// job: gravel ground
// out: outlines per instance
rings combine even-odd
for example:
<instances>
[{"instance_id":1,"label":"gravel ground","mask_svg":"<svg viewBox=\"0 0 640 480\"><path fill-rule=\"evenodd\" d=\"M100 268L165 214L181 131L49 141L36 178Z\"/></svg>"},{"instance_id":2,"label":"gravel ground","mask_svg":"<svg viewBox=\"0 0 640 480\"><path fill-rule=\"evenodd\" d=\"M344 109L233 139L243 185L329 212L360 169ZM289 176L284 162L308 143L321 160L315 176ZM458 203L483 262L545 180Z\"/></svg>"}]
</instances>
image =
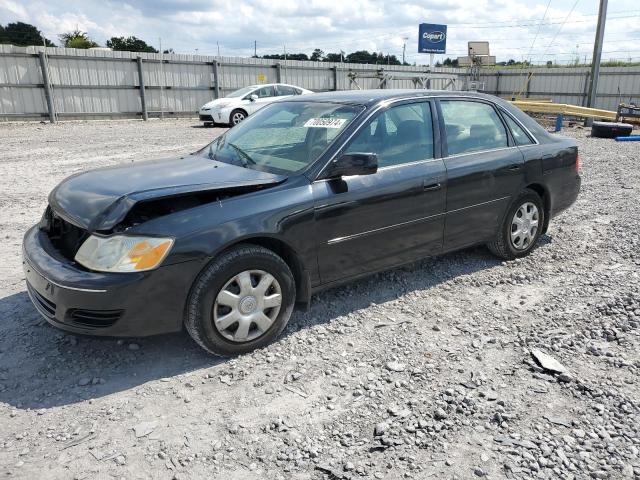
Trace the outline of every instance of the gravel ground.
<instances>
[{"instance_id":1,"label":"gravel ground","mask_svg":"<svg viewBox=\"0 0 640 480\"><path fill-rule=\"evenodd\" d=\"M552 221L550 230L530 257L512 262L498 262L482 247L425 261L316 295L309 312L296 312L282 339L267 348L235 359L221 360L207 356L184 334L121 340L80 337L60 332L41 320L27 298L21 269L20 244L24 231L41 217L49 190L66 176L83 169L190 152L221 131L195 127L192 120L0 125L3 151L0 160L0 222L3 239L0 256L0 474L9 478L175 478L266 479L535 478L640 478L640 207L640 144L587 138L587 129L565 130L579 142L583 167L583 190L575 206ZM533 361L536 348L560 362L555 374Z\"/></svg>"}]
</instances>

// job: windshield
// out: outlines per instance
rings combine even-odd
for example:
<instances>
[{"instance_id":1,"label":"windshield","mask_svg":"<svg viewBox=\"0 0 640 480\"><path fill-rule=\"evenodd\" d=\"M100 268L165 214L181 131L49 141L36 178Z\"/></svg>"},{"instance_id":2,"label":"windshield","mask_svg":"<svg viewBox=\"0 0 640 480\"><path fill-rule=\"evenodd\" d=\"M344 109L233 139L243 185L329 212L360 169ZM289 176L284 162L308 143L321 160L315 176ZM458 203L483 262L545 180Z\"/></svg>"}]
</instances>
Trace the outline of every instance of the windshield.
<instances>
[{"instance_id":1,"label":"windshield","mask_svg":"<svg viewBox=\"0 0 640 480\"><path fill-rule=\"evenodd\" d=\"M256 89L256 87L254 86L248 86L250 87L245 87L230 93L230 94L226 95L227 98L234 98L241 97L247 94Z\"/></svg>"},{"instance_id":2,"label":"windshield","mask_svg":"<svg viewBox=\"0 0 640 480\"><path fill-rule=\"evenodd\" d=\"M302 170L315 161L363 108L359 106L328 103L304 102L284 102L280 101L265 107L216 139L197 153L211 159L244 167L279 174L288 174Z\"/></svg>"}]
</instances>

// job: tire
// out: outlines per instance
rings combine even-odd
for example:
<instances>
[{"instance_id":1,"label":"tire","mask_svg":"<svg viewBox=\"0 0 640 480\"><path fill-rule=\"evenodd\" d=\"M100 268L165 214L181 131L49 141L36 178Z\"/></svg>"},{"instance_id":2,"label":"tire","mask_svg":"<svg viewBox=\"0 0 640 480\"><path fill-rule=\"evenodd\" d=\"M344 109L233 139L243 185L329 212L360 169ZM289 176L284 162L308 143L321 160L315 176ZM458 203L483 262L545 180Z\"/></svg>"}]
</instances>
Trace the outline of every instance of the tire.
<instances>
[{"instance_id":1,"label":"tire","mask_svg":"<svg viewBox=\"0 0 640 480\"><path fill-rule=\"evenodd\" d=\"M511 260L522 257L528 254L534 249L543 230L545 219L544 205L539 195L531 190L525 188L512 202L505 216L499 231L494 241L488 244L489 249L497 256L503 259ZM532 235L533 217L537 219L536 230ZM519 228L516 218L522 218Z\"/></svg>"},{"instance_id":2,"label":"tire","mask_svg":"<svg viewBox=\"0 0 640 480\"><path fill-rule=\"evenodd\" d=\"M249 352L267 345L277 338L287 325L293 311L296 295L296 289L293 275L287 264L275 253L263 247L247 244L241 244L223 253L209 264L196 279L188 297L184 323L187 330L196 343L211 354L222 356L233 356ZM264 283L267 289L263 294L259 293ZM246 284L248 271L251 289ZM278 295L280 295L280 305L276 305ZM241 332L241 324L246 328ZM245 285L245 291L241 285Z\"/></svg>"},{"instance_id":3,"label":"tire","mask_svg":"<svg viewBox=\"0 0 640 480\"><path fill-rule=\"evenodd\" d=\"M620 136L627 136L631 135L633 128L631 124L611 122L593 122L591 132L591 137L604 138L614 138Z\"/></svg>"},{"instance_id":4,"label":"tire","mask_svg":"<svg viewBox=\"0 0 640 480\"><path fill-rule=\"evenodd\" d=\"M231 127L232 127L242 122L248 116L246 112L241 109L237 109L232 111L229 117L229 123Z\"/></svg>"}]
</instances>

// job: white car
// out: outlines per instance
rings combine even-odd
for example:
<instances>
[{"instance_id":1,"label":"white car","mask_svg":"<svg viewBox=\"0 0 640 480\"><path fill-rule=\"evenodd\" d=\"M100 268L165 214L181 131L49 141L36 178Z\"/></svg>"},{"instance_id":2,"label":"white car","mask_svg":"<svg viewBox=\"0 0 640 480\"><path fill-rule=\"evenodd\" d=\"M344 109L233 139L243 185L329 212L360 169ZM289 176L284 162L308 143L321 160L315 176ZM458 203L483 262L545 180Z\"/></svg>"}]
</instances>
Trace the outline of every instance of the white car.
<instances>
[{"instance_id":1,"label":"white car","mask_svg":"<svg viewBox=\"0 0 640 480\"><path fill-rule=\"evenodd\" d=\"M309 94L314 92L299 87L280 83L275 84L265 84L248 86L235 91L223 98L217 99L209 102L200 108L199 113L199 119L204 122L205 126L217 124L228 124L233 126L239 123L265 105L277 100L291 96Z\"/></svg>"}]
</instances>

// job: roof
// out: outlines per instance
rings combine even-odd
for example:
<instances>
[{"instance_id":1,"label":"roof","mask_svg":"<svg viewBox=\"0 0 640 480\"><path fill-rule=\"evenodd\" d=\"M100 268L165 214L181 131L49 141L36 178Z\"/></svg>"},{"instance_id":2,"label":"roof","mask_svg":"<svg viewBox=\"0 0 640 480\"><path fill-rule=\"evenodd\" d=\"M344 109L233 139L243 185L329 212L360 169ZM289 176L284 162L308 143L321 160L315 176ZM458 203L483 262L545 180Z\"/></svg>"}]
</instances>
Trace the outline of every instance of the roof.
<instances>
[{"instance_id":1,"label":"roof","mask_svg":"<svg viewBox=\"0 0 640 480\"><path fill-rule=\"evenodd\" d=\"M414 89L372 89L368 90L351 90L327 92L301 96L288 99L290 101L312 101L323 102L321 101L351 104L372 105L382 101L401 98L405 98L431 96L460 96L490 99L495 101L497 97L474 92L436 90Z\"/></svg>"}]
</instances>

